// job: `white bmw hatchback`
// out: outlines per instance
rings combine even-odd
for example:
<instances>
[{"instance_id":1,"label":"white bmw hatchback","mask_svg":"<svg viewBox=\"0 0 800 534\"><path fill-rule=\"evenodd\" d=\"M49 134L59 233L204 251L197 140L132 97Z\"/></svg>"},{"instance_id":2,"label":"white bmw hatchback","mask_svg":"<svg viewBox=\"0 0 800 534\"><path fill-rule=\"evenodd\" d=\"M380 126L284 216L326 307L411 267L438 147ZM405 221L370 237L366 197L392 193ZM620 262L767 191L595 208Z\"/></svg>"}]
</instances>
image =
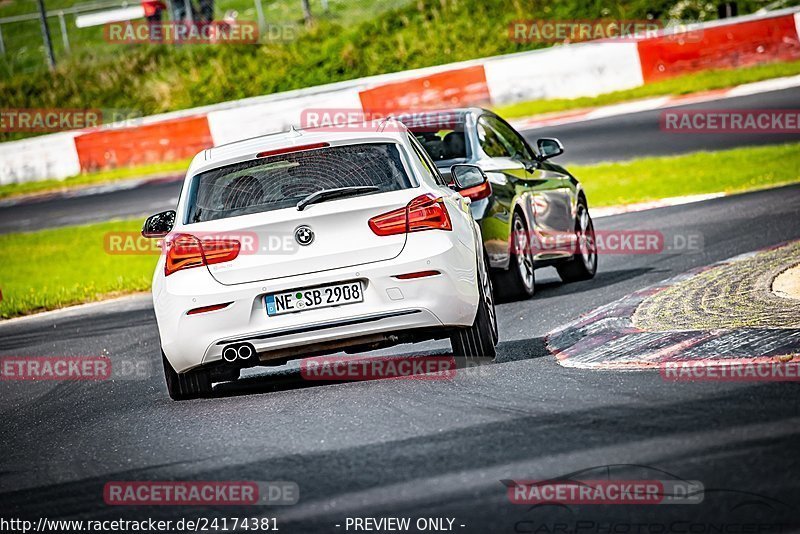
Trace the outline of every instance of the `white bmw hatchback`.
<instances>
[{"instance_id":1,"label":"white bmw hatchback","mask_svg":"<svg viewBox=\"0 0 800 534\"><path fill-rule=\"evenodd\" d=\"M355 128L351 125L268 135L202 151L191 163L176 210L153 215L144 223L143 236L165 239L154 275L152 289L168 391L173 400L208 396L214 382L236 380L241 368L256 365L281 365L290 360L345 350L351 353L422 340L450 338L454 355L494 357L497 331L492 292L479 228L470 214L468 197L456 191L488 187L484 173L469 164L453 168L454 183L448 186L422 148L401 123L391 120Z\"/></svg>"}]
</instances>

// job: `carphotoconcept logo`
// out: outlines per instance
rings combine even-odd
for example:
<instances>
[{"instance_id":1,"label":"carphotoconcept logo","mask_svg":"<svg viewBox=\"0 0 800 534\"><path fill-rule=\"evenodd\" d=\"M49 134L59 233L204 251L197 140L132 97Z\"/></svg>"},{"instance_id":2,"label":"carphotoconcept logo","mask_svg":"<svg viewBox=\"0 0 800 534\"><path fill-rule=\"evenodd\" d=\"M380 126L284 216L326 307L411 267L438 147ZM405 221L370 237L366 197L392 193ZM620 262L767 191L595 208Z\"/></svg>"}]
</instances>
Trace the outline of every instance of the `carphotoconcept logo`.
<instances>
[{"instance_id":1,"label":"carphotoconcept logo","mask_svg":"<svg viewBox=\"0 0 800 534\"><path fill-rule=\"evenodd\" d=\"M564 505L651 505L674 504L696 504L703 501L704 487L700 481L683 479L660 469L644 465L626 464L616 464L586 468L553 478L536 480L517 479L500 481L506 488L507 497L512 504L525 505L557 504Z\"/></svg>"},{"instance_id":2,"label":"carphotoconcept logo","mask_svg":"<svg viewBox=\"0 0 800 534\"><path fill-rule=\"evenodd\" d=\"M702 501L702 484L698 481L652 480L564 480L526 481L514 481L507 489L508 497L511 503L526 505L551 503L568 504L639 505L684 504L696 504Z\"/></svg>"},{"instance_id":3,"label":"carphotoconcept logo","mask_svg":"<svg viewBox=\"0 0 800 534\"><path fill-rule=\"evenodd\" d=\"M528 533L647 534L680 532L696 534L761 532L786 532L788 524L796 518L796 509L782 501L756 492L749 488L735 489L720 487L709 487L701 481L685 479L660 468L641 464L610 464L585 468L545 480L501 480L509 501L520 505L518 514L511 514L515 521L509 532ZM608 506L621 505L614 513ZM679 505L694 505L703 503L700 507Z\"/></svg>"}]
</instances>

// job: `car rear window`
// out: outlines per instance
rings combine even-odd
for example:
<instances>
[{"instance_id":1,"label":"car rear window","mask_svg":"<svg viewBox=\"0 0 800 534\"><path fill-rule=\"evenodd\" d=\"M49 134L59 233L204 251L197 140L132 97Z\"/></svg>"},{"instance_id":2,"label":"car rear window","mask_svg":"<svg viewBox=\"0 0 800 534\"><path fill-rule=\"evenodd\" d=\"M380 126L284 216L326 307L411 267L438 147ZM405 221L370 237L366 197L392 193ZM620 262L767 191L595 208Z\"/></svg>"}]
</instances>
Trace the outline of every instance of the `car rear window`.
<instances>
[{"instance_id":1,"label":"car rear window","mask_svg":"<svg viewBox=\"0 0 800 534\"><path fill-rule=\"evenodd\" d=\"M409 129L429 156L435 163L461 161L470 158L468 142L465 136L466 115L461 113L443 112L441 113L424 113L413 115L402 116L398 117Z\"/></svg>"},{"instance_id":2,"label":"car rear window","mask_svg":"<svg viewBox=\"0 0 800 534\"><path fill-rule=\"evenodd\" d=\"M372 194L410 188L411 184L402 164L398 146L394 143L371 143L324 148L285 154L239 163L204 172L193 177L185 223L201 222L292 207L307 196L321 190L355 186L374 186L380 189Z\"/></svg>"}]
</instances>

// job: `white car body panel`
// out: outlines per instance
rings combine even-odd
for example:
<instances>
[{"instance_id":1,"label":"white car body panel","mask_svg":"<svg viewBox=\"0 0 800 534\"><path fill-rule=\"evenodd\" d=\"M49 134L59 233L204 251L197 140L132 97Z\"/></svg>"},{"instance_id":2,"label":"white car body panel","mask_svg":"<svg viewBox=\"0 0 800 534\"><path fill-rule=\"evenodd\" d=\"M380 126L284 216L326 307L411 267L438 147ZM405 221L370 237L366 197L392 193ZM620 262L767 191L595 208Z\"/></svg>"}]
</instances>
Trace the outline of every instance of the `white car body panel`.
<instances>
[{"instance_id":1,"label":"white car body panel","mask_svg":"<svg viewBox=\"0 0 800 534\"><path fill-rule=\"evenodd\" d=\"M269 351L289 351L298 358L305 357L304 346L339 342L419 328L448 328L473 325L479 301L477 261L481 245L479 230L469 212L468 200L430 179L414 159L403 127L386 132L314 131L267 136L205 151L195 157L189 169L178 206L174 233L259 234L259 241L270 235L292 238L296 226L309 225L316 234L313 244L292 249L240 255L233 261L181 270L165 276L165 256L160 257L153 279L153 299L162 348L172 367L179 373L221 360L223 347L232 342L251 342L264 362L271 357ZM258 152L289 146L300 146L327 141L331 146L379 142L396 142L413 187L400 190L332 200L310 205L302 211L290 208L189 224L185 223L191 178L201 172L237 162L252 160ZM453 230L429 230L389 236L377 236L366 223L370 218L407 205L410 200L427 193L443 198ZM264 295L351 280L362 280L365 298L362 302L272 316L266 314ZM439 275L405 280L397 279L396 275L438 269ZM190 309L231 302L227 308L187 316Z\"/></svg>"}]
</instances>

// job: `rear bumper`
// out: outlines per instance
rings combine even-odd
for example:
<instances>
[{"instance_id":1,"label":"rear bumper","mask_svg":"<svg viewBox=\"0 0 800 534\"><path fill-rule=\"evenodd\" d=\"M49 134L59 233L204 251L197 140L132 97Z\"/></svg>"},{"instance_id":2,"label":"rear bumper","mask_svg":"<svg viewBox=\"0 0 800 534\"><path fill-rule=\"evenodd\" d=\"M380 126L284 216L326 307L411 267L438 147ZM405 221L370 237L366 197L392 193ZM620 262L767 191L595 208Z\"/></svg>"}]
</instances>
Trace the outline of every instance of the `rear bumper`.
<instances>
[{"instance_id":1,"label":"rear bumper","mask_svg":"<svg viewBox=\"0 0 800 534\"><path fill-rule=\"evenodd\" d=\"M270 352L287 351L298 358L305 357L304 347L416 329L446 328L472 325L477 308L478 298L475 251L442 232L422 232L410 237L403 252L392 260L292 277L227 286L214 281L207 269L199 268L177 272L165 278L157 272L153 283L154 303L163 350L175 370L179 372L221 360L224 346L237 342L251 342L262 358L268 358ZM268 317L263 299L266 294L359 279L364 289L364 302ZM440 275L406 280L397 279L396 275L437 269ZM225 309L187 316L190 309L231 302ZM163 262L156 267L163 270Z\"/></svg>"}]
</instances>

